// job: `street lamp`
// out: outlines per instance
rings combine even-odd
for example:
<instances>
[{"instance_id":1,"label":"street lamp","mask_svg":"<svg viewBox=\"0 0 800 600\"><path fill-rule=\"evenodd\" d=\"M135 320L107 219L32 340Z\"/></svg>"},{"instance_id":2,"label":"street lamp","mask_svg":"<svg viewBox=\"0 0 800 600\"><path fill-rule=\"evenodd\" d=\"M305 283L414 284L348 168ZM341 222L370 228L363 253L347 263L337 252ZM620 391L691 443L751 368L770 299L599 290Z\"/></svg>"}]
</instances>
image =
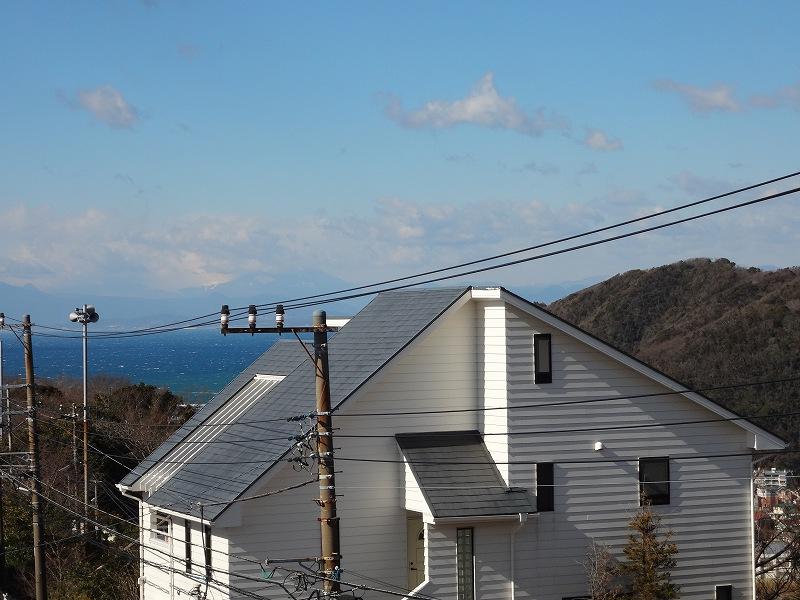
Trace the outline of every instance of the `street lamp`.
<instances>
[{"instance_id":1,"label":"street lamp","mask_svg":"<svg viewBox=\"0 0 800 600\"><path fill-rule=\"evenodd\" d=\"M84 511L87 517L89 516L89 480L88 439L89 435L88 412L88 324L99 322L99 316L94 306L85 304L82 308L77 308L69 314L69 320L73 322L77 322L82 324L83 328L82 343L83 341L83 452L84 498ZM83 528L85 531L85 522Z\"/></svg>"}]
</instances>

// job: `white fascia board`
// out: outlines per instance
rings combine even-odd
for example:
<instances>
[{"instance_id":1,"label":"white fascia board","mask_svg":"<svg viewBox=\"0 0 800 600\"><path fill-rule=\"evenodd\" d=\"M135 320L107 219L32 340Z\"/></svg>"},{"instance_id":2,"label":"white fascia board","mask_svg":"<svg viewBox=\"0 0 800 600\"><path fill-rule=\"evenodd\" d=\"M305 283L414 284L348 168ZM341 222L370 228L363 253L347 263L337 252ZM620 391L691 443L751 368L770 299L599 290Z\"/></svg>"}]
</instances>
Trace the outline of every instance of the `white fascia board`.
<instances>
[{"instance_id":1,"label":"white fascia board","mask_svg":"<svg viewBox=\"0 0 800 600\"><path fill-rule=\"evenodd\" d=\"M150 504L145 500L139 500L143 505L151 510L159 513L177 517L202 524L211 525L212 521L205 519L200 519L199 517L180 512L175 510L164 508L154 504Z\"/></svg>"},{"instance_id":2,"label":"white fascia board","mask_svg":"<svg viewBox=\"0 0 800 600\"><path fill-rule=\"evenodd\" d=\"M471 298L479 300L498 299L502 299L502 288L497 287L493 288L472 288L471 293Z\"/></svg>"},{"instance_id":3,"label":"white fascia board","mask_svg":"<svg viewBox=\"0 0 800 600\"><path fill-rule=\"evenodd\" d=\"M332 327L336 327L340 328L345 326L353 317L327 317L326 322L327 326Z\"/></svg>"},{"instance_id":4,"label":"white fascia board","mask_svg":"<svg viewBox=\"0 0 800 600\"><path fill-rule=\"evenodd\" d=\"M686 391L684 386L636 359L614 348L583 331L540 309L533 304L503 289L502 297L505 302L556 329L580 341L671 390L681 392L683 396L726 419L736 419L729 421L751 434L748 438L748 446L756 450L782 450L788 445L783 440L699 394L694 392Z\"/></svg>"}]
</instances>

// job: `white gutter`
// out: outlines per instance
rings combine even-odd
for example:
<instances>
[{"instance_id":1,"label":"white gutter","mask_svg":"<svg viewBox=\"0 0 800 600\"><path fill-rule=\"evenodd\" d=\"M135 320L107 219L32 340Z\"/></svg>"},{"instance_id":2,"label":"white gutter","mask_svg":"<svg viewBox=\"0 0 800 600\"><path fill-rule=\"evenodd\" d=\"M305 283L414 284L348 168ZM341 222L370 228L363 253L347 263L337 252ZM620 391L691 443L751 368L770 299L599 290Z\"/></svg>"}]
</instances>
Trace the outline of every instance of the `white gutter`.
<instances>
[{"instance_id":1,"label":"white gutter","mask_svg":"<svg viewBox=\"0 0 800 600\"><path fill-rule=\"evenodd\" d=\"M156 505L147 503L151 508L157 512L174 516L202 524L212 525L212 521L205 519L202 520L198 517L177 511L160 507ZM117 483L116 486L122 495L128 498L136 501L143 505L148 502L144 498L139 496L134 493L129 491L130 488Z\"/></svg>"},{"instance_id":2,"label":"white gutter","mask_svg":"<svg viewBox=\"0 0 800 600\"><path fill-rule=\"evenodd\" d=\"M528 517L528 513L519 513L518 516L519 521L516 527L512 531L510 538L510 581L511 587L510 600L515 600L515 590L516 586L515 569L515 543L517 532L523 527L526 522Z\"/></svg>"},{"instance_id":3,"label":"white gutter","mask_svg":"<svg viewBox=\"0 0 800 600\"><path fill-rule=\"evenodd\" d=\"M449 524L471 523L490 522L516 521L521 519L520 515L525 515L525 520L527 519L528 513L515 513L513 514L494 515L474 516L444 517L434 517L432 523L436 525Z\"/></svg>"}]
</instances>

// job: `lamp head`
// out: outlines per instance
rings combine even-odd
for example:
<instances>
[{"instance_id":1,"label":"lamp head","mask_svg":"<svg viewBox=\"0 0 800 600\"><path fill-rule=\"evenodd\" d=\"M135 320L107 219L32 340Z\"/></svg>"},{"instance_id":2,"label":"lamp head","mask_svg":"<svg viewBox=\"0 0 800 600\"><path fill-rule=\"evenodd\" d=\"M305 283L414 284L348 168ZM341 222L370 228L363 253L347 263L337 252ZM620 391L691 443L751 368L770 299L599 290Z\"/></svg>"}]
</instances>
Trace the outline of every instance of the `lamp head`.
<instances>
[{"instance_id":1,"label":"lamp head","mask_svg":"<svg viewBox=\"0 0 800 600\"><path fill-rule=\"evenodd\" d=\"M248 309L248 324L251 329L255 328L256 324L257 312L256 306L251 304Z\"/></svg>"},{"instance_id":2,"label":"lamp head","mask_svg":"<svg viewBox=\"0 0 800 600\"><path fill-rule=\"evenodd\" d=\"M0 312L0 328L4 327L5 323L5 317L4 313Z\"/></svg>"},{"instance_id":3,"label":"lamp head","mask_svg":"<svg viewBox=\"0 0 800 600\"><path fill-rule=\"evenodd\" d=\"M89 317L89 322L94 323L98 322L100 317L99 318L99 314L96 312L92 312Z\"/></svg>"},{"instance_id":4,"label":"lamp head","mask_svg":"<svg viewBox=\"0 0 800 600\"><path fill-rule=\"evenodd\" d=\"M79 320L79 316L77 312L74 311L69 314L69 320L72 322L76 322Z\"/></svg>"}]
</instances>

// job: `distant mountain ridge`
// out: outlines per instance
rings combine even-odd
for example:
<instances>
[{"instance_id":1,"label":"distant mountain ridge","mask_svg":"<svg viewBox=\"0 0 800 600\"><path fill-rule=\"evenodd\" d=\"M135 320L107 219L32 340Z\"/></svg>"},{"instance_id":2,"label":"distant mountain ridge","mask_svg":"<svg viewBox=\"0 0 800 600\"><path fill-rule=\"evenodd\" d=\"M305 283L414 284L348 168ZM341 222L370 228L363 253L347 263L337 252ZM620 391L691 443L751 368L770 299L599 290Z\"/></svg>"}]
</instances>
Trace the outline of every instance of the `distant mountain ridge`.
<instances>
[{"instance_id":1,"label":"distant mountain ridge","mask_svg":"<svg viewBox=\"0 0 800 600\"><path fill-rule=\"evenodd\" d=\"M714 260L697 258L646 270L628 271L549 304L549 310L694 388L711 387L800 376L800 268L794 267L768 271L739 267L727 259ZM800 381L713 392L706 394L744 416L800 411ZM800 448L800 416L753 419L791 442L792 447ZM787 463L800 465L800 456L789 455Z\"/></svg>"},{"instance_id":2,"label":"distant mountain ridge","mask_svg":"<svg viewBox=\"0 0 800 600\"><path fill-rule=\"evenodd\" d=\"M30 314L35 323L68 326L67 316L72 309L85 303L95 304L102 318L97 330L120 330L158 325L218 311L223 303L233 307L272 302L294 298L317 297L319 293L351 288L358 284L330 276L322 272L297 270L270 277L241 276L219 286L188 288L170 293L144 290L139 297L67 291L45 292L32 285L17 286L0 282L0 310L15 318L21 318L23 314ZM544 285L535 285L514 289L520 294L540 301L549 302L596 281L592 279ZM334 316L352 316L371 300L370 295L317 306ZM290 324L307 323L316 305L291 310L287 317Z\"/></svg>"}]
</instances>

